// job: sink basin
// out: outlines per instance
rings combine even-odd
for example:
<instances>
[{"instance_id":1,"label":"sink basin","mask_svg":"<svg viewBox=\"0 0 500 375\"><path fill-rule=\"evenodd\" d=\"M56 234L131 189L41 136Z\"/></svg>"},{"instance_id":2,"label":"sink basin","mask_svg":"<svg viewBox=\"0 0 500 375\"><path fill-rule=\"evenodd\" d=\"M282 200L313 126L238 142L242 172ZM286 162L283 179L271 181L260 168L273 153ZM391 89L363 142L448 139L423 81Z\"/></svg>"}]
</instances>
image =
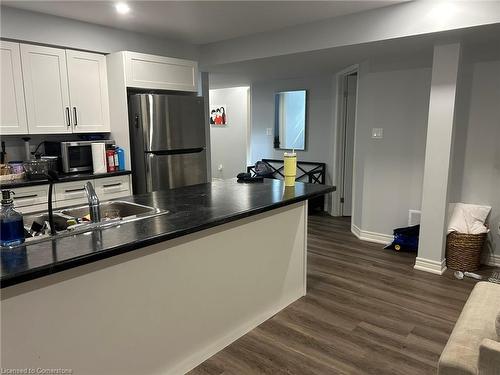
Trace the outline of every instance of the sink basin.
<instances>
[{"instance_id":1,"label":"sink basin","mask_svg":"<svg viewBox=\"0 0 500 375\"><path fill-rule=\"evenodd\" d=\"M102 220L111 219L118 219L126 220L132 217L141 217L155 215L162 212L162 210L152 207L129 202L123 201L108 201L100 204L100 211ZM65 209L60 211L62 214L76 218L81 218L89 214L89 209L88 205L78 207Z\"/></svg>"},{"instance_id":2,"label":"sink basin","mask_svg":"<svg viewBox=\"0 0 500 375\"><path fill-rule=\"evenodd\" d=\"M89 214L89 209L88 205L67 208L54 211L54 220L56 224L57 234L53 236L48 234L44 234L33 237L26 238L25 243L21 245L41 242L57 238L91 231L104 229L130 222L167 214L169 211L125 201L108 201L100 203L101 219L100 223L84 222L68 226L66 222L69 219L80 219ZM23 216L25 227L30 228L33 222L37 219L44 221L48 220L48 213L38 213L40 214L27 215Z\"/></svg>"}]
</instances>

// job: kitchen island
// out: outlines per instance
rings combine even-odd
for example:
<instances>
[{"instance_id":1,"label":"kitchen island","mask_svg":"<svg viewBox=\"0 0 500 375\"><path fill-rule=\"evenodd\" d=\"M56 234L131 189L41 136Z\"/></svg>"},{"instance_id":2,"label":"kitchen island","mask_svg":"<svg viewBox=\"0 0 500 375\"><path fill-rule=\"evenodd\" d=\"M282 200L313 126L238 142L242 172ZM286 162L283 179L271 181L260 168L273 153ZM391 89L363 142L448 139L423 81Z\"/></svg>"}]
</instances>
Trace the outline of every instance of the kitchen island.
<instances>
[{"instance_id":1,"label":"kitchen island","mask_svg":"<svg viewBox=\"0 0 500 375\"><path fill-rule=\"evenodd\" d=\"M129 197L124 200L168 210L168 214L109 228L2 251L1 284L2 368L71 368L74 374L183 374L306 293L307 200L335 190L331 186L296 183L295 187L285 188L282 181L268 180L262 183L242 184L230 180Z\"/></svg>"}]
</instances>

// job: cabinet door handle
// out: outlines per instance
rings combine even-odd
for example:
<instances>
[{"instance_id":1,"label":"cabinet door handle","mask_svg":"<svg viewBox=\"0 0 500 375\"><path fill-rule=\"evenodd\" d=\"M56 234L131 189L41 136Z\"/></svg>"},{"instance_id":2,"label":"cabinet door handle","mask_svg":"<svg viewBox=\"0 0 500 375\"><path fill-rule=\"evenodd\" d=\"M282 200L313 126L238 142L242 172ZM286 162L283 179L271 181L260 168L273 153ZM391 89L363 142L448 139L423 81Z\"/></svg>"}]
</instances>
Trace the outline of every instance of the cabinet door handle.
<instances>
[{"instance_id":1,"label":"cabinet door handle","mask_svg":"<svg viewBox=\"0 0 500 375\"><path fill-rule=\"evenodd\" d=\"M73 107L74 121L74 126L77 126L78 125L77 112L76 107Z\"/></svg>"},{"instance_id":2,"label":"cabinet door handle","mask_svg":"<svg viewBox=\"0 0 500 375\"><path fill-rule=\"evenodd\" d=\"M22 206L30 206L39 203L38 194L34 194L30 195L27 195L23 196L13 197L15 207Z\"/></svg>"},{"instance_id":3,"label":"cabinet door handle","mask_svg":"<svg viewBox=\"0 0 500 375\"><path fill-rule=\"evenodd\" d=\"M69 107L66 107L66 115L67 127L70 127L71 125L70 115L70 111Z\"/></svg>"},{"instance_id":4,"label":"cabinet door handle","mask_svg":"<svg viewBox=\"0 0 500 375\"><path fill-rule=\"evenodd\" d=\"M105 188L114 187L122 185L122 183L120 182L116 182L118 183L106 184L102 186Z\"/></svg>"},{"instance_id":5,"label":"cabinet door handle","mask_svg":"<svg viewBox=\"0 0 500 375\"><path fill-rule=\"evenodd\" d=\"M14 202L16 200L20 200L25 199L34 198L38 197L38 194L31 194L33 195L29 195L13 197Z\"/></svg>"},{"instance_id":6,"label":"cabinet door handle","mask_svg":"<svg viewBox=\"0 0 500 375\"><path fill-rule=\"evenodd\" d=\"M71 193L82 192L86 189L84 188L77 188L73 189L67 189L66 188L65 193Z\"/></svg>"}]
</instances>

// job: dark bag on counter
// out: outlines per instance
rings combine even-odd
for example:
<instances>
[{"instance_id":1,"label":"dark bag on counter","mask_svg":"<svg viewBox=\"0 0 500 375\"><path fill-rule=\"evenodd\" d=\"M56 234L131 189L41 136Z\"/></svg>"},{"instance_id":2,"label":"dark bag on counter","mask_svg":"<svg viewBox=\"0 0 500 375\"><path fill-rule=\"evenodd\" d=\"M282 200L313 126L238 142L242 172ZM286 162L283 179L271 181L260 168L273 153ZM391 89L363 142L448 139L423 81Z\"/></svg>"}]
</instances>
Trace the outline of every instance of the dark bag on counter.
<instances>
[{"instance_id":1,"label":"dark bag on counter","mask_svg":"<svg viewBox=\"0 0 500 375\"><path fill-rule=\"evenodd\" d=\"M274 178L272 168L267 164L261 161L257 161L255 165L255 172L257 176L267 178Z\"/></svg>"}]
</instances>

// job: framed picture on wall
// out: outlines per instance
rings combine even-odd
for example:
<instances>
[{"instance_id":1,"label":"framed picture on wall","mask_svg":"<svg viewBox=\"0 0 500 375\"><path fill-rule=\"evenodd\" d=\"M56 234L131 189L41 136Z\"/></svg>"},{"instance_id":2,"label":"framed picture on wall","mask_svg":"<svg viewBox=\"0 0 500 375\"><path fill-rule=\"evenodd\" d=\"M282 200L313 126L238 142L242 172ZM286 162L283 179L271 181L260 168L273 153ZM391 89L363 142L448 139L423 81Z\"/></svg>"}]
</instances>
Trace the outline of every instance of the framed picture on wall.
<instances>
[{"instance_id":1,"label":"framed picture on wall","mask_svg":"<svg viewBox=\"0 0 500 375\"><path fill-rule=\"evenodd\" d=\"M219 126L223 126L227 125L227 106L225 105L212 105L210 108L210 116L209 121L210 125Z\"/></svg>"}]
</instances>

